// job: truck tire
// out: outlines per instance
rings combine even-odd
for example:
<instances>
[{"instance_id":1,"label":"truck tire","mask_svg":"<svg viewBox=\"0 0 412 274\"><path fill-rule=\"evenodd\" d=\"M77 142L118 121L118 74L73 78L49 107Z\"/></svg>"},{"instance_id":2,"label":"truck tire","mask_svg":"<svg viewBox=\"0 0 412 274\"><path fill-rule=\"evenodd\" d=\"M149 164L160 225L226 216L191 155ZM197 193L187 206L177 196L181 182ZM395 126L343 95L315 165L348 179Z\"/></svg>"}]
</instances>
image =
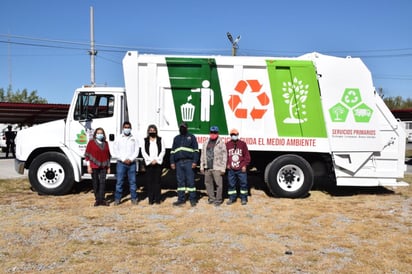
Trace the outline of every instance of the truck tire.
<instances>
[{"instance_id":1,"label":"truck tire","mask_svg":"<svg viewBox=\"0 0 412 274\"><path fill-rule=\"evenodd\" d=\"M52 195L61 195L68 194L72 189L74 182L74 174L70 162L65 155L57 152L46 152L36 157L33 161L29 169L29 178L31 185L39 194Z\"/></svg>"},{"instance_id":2,"label":"truck tire","mask_svg":"<svg viewBox=\"0 0 412 274\"><path fill-rule=\"evenodd\" d=\"M288 198L301 198L307 196L313 185L314 176L313 171L309 163L301 156L291 154L287 154L278 157L270 163L267 167L268 170L266 179L268 188L273 195Z\"/></svg>"}]
</instances>

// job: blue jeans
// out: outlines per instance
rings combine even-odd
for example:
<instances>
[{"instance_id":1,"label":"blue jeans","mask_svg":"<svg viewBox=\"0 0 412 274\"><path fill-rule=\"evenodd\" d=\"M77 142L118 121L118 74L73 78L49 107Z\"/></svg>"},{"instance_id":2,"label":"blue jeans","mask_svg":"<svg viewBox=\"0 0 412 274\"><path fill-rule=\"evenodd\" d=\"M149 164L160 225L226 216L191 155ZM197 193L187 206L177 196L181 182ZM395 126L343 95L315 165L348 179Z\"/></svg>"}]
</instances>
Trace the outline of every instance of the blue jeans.
<instances>
[{"instance_id":1,"label":"blue jeans","mask_svg":"<svg viewBox=\"0 0 412 274\"><path fill-rule=\"evenodd\" d=\"M194 179L194 172L192 168L192 160L181 160L176 163L177 186L178 201L183 202L185 201L185 192L188 191L189 193L189 197L190 201L196 201L196 189Z\"/></svg>"},{"instance_id":2,"label":"blue jeans","mask_svg":"<svg viewBox=\"0 0 412 274\"><path fill-rule=\"evenodd\" d=\"M245 200L247 201L248 192L247 173L240 170L234 170L230 169L228 172L228 195L230 200L235 201L237 197L237 195L236 184L239 183L240 189L240 194L239 196L241 200Z\"/></svg>"},{"instance_id":3,"label":"blue jeans","mask_svg":"<svg viewBox=\"0 0 412 274\"><path fill-rule=\"evenodd\" d=\"M115 194L115 199L116 201L120 201L122 197L123 190L123 186L125 174L127 174L130 190L131 199L133 200L137 200L137 195L136 174L136 162L132 162L129 166L120 161L117 162L116 171L116 178L117 180Z\"/></svg>"}]
</instances>

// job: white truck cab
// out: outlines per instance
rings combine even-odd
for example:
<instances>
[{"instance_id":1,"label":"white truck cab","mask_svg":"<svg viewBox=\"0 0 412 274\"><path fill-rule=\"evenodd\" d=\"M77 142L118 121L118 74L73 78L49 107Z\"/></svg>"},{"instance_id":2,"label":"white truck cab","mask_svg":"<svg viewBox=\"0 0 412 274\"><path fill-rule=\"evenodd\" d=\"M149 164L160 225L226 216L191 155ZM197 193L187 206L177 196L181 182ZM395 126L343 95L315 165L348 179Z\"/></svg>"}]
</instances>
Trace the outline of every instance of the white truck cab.
<instances>
[{"instance_id":1,"label":"white truck cab","mask_svg":"<svg viewBox=\"0 0 412 274\"><path fill-rule=\"evenodd\" d=\"M21 173L24 169L29 167L28 176L33 188L41 193L58 195L68 193L72 188L74 183L90 177L83 162L84 154L88 140L92 137L95 128L102 127L105 131L110 147L111 147L117 135L121 133L121 126L127 117L125 110L125 88L101 87L89 87L85 86L76 90L66 119L54 121L34 126L21 131L16 138L17 147L16 152L16 170Z\"/></svg>"}]
</instances>

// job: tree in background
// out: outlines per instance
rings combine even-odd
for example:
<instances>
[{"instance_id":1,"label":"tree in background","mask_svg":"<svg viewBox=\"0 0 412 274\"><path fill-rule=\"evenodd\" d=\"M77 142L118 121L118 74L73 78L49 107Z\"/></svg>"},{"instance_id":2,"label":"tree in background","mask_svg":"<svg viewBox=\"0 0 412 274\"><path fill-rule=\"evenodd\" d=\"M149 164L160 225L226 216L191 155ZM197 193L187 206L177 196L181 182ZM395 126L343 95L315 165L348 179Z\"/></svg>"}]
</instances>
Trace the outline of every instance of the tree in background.
<instances>
[{"instance_id":1,"label":"tree in background","mask_svg":"<svg viewBox=\"0 0 412 274\"><path fill-rule=\"evenodd\" d=\"M391 110L409 109L412 108L412 100L411 98L407 98L405 101L402 97L402 96L389 97L385 97L385 96L384 92L382 88L377 88L376 92L383 100L388 108Z\"/></svg>"},{"instance_id":2,"label":"tree in background","mask_svg":"<svg viewBox=\"0 0 412 274\"><path fill-rule=\"evenodd\" d=\"M12 88L13 87L9 86L6 92L3 88L0 88L0 102L11 102L32 103L47 103L47 100L38 96L36 90L30 92L30 93L26 90L28 89L23 89L22 91L18 90L14 92L13 93Z\"/></svg>"},{"instance_id":3,"label":"tree in background","mask_svg":"<svg viewBox=\"0 0 412 274\"><path fill-rule=\"evenodd\" d=\"M408 109L412 108L412 100L411 98L407 98L405 101L401 96L397 96L395 97L387 97L383 99L388 108L392 110L398 109Z\"/></svg>"}]
</instances>

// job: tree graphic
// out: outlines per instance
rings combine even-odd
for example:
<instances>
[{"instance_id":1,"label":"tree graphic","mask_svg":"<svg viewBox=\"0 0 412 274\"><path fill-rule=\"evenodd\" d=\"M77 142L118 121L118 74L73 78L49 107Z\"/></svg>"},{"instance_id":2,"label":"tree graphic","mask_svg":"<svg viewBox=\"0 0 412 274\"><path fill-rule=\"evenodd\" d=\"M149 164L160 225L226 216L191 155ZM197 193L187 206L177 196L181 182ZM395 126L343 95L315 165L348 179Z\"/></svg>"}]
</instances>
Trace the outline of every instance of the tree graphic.
<instances>
[{"instance_id":1,"label":"tree graphic","mask_svg":"<svg viewBox=\"0 0 412 274\"><path fill-rule=\"evenodd\" d=\"M283 122L290 124L302 123L307 121L306 114L307 114L306 109L305 101L307 100L309 85L307 84L305 85L299 80L295 77L292 82L283 82L283 98L285 98L284 102L289 105L289 117L285 118ZM301 118L297 117L300 116Z\"/></svg>"},{"instance_id":2,"label":"tree graphic","mask_svg":"<svg viewBox=\"0 0 412 274\"><path fill-rule=\"evenodd\" d=\"M340 121L341 121L344 119L339 116L345 114L345 110L346 110L343 106L339 105L332 110L332 111L335 115L334 120L335 122Z\"/></svg>"}]
</instances>

